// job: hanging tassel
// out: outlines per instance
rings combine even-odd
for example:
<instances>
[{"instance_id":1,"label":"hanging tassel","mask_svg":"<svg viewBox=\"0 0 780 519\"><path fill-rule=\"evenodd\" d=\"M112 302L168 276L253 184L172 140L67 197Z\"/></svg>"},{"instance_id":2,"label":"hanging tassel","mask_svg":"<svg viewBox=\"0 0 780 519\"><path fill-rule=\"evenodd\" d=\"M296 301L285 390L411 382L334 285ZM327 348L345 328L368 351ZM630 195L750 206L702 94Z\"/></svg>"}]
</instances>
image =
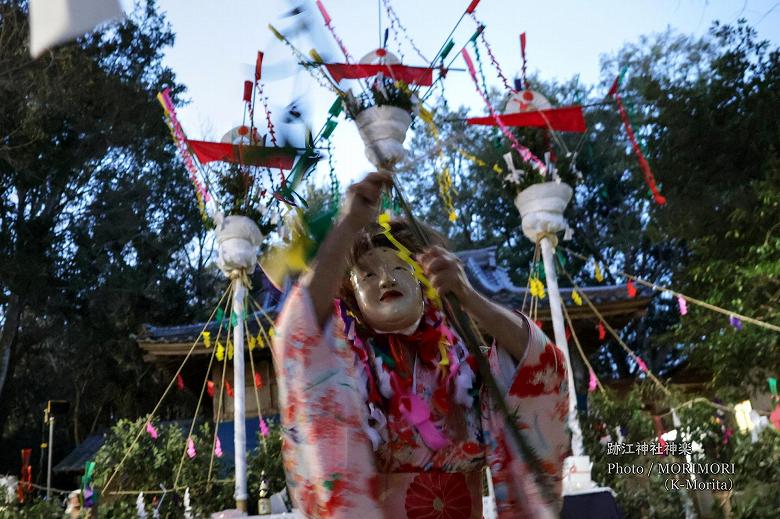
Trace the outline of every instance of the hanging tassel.
<instances>
[{"instance_id":1,"label":"hanging tassel","mask_svg":"<svg viewBox=\"0 0 780 519\"><path fill-rule=\"evenodd\" d=\"M215 385L213 381L208 379L207 384L207 390L209 397L213 398L215 393Z\"/></svg>"},{"instance_id":2,"label":"hanging tassel","mask_svg":"<svg viewBox=\"0 0 780 519\"><path fill-rule=\"evenodd\" d=\"M263 417L259 421L259 426L260 432L262 437L268 437L270 433L269 429Z\"/></svg>"},{"instance_id":3,"label":"hanging tassel","mask_svg":"<svg viewBox=\"0 0 780 519\"><path fill-rule=\"evenodd\" d=\"M598 383L596 375L593 369L589 369L589 379L588 390L589 392L593 392L597 389L598 385Z\"/></svg>"},{"instance_id":4,"label":"hanging tassel","mask_svg":"<svg viewBox=\"0 0 780 519\"><path fill-rule=\"evenodd\" d=\"M581 306L582 306L583 302L581 298L581 297L576 290L573 290L571 296L572 299L576 305Z\"/></svg>"},{"instance_id":5,"label":"hanging tassel","mask_svg":"<svg viewBox=\"0 0 780 519\"><path fill-rule=\"evenodd\" d=\"M255 388L259 389L263 387L263 381L261 376L260 373L259 373L255 371L254 374L254 382Z\"/></svg>"},{"instance_id":6,"label":"hanging tassel","mask_svg":"<svg viewBox=\"0 0 780 519\"><path fill-rule=\"evenodd\" d=\"M221 443L219 438L218 436L215 438L215 442L214 453L217 458L221 458L223 456L223 452L221 447Z\"/></svg>"},{"instance_id":7,"label":"hanging tassel","mask_svg":"<svg viewBox=\"0 0 780 519\"><path fill-rule=\"evenodd\" d=\"M263 348L266 346L265 342L261 334L258 334L256 338L258 346L262 349Z\"/></svg>"},{"instance_id":8,"label":"hanging tassel","mask_svg":"<svg viewBox=\"0 0 780 519\"><path fill-rule=\"evenodd\" d=\"M180 372L177 375L176 381L177 389L182 392L185 388L184 380Z\"/></svg>"},{"instance_id":9,"label":"hanging tassel","mask_svg":"<svg viewBox=\"0 0 780 519\"><path fill-rule=\"evenodd\" d=\"M600 341L601 341L605 340L606 336L606 330L602 322L599 322L598 327L598 337Z\"/></svg>"},{"instance_id":10,"label":"hanging tassel","mask_svg":"<svg viewBox=\"0 0 780 519\"><path fill-rule=\"evenodd\" d=\"M640 371L646 373L648 372L648 368L645 362L640 357L636 356L635 360Z\"/></svg>"},{"instance_id":11,"label":"hanging tassel","mask_svg":"<svg viewBox=\"0 0 780 519\"><path fill-rule=\"evenodd\" d=\"M677 301L678 301L679 311L681 316L683 316L687 315L688 311L687 306L687 302L684 297L680 296L678 296Z\"/></svg>"},{"instance_id":12,"label":"hanging tassel","mask_svg":"<svg viewBox=\"0 0 780 519\"><path fill-rule=\"evenodd\" d=\"M626 286L627 292L629 297L632 298L636 297L637 293L637 290L634 284L633 280L629 279Z\"/></svg>"},{"instance_id":13,"label":"hanging tassel","mask_svg":"<svg viewBox=\"0 0 780 519\"><path fill-rule=\"evenodd\" d=\"M232 398L233 398L234 394L234 391L230 383L226 379L225 384L226 390L229 397Z\"/></svg>"},{"instance_id":14,"label":"hanging tassel","mask_svg":"<svg viewBox=\"0 0 780 519\"><path fill-rule=\"evenodd\" d=\"M203 343L205 348L207 348L207 349L211 347L211 337L210 332L206 331L205 330L202 334Z\"/></svg>"},{"instance_id":15,"label":"hanging tassel","mask_svg":"<svg viewBox=\"0 0 780 519\"><path fill-rule=\"evenodd\" d=\"M232 359L234 355L234 346L232 342L233 341L228 340L227 347L227 354L228 360L232 360Z\"/></svg>"},{"instance_id":16,"label":"hanging tassel","mask_svg":"<svg viewBox=\"0 0 780 519\"><path fill-rule=\"evenodd\" d=\"M224 360L225 350L224 346L218 341L217 342L217 346L215 356L216 354L216 359L220 362Z\"/></svg>"},{"instance_id":17,"label":"hanging tassel","mask_svg":"<svg viewBox=\"0 0 780 519\"><path fill-rule=\"evenodd\" d=\"M595 264L594 269L594 274L595 278L599 283L603 282L604 278L603 275L599 262L598 262L594 260Z\"/></svg>"},{"instance_id":18,"label":"hanging tassel","mask_svg":"<svg viewBox=\"0 0 780 519\"><path fill-rule=\"evenodd\" d=\"M196 451L194 442L192 438L188 436L187 443L187 454L191 459L195 457L196 455Z\"/></svg>"},{"instance_id":19,"label":"hanging tassel","mask_svg":"<svg viewBox=\"0 0 780 519\"><path fill-rule=\"evenodd\" d=\"M153 440L156 440L158 437L158 432L151 422L147 422L146 427L146 431Z\"/></svg>"},{"instance_id":20,"label":"hanging tassel","mask_svg":"<svg viewBox=\"0 0 780 519\"><path fill-rule=\"evenodd\" d=\"M729 318L729 322L731 326L735 328L736 330L741 331L742 329L742 324L739 318L733 315L732 314Z\"/></svg>"},{"instance_id":21,"label":"hanging tassel","mask_svg":"<svg viewBox=\"0 0 780 519\"><path fill-rule=\"evenodd\" d=\"M257 342L255 337L250 335L248 337L248 348L250 352L254 350L257 346Z\"/></svg>"}]
</instances>

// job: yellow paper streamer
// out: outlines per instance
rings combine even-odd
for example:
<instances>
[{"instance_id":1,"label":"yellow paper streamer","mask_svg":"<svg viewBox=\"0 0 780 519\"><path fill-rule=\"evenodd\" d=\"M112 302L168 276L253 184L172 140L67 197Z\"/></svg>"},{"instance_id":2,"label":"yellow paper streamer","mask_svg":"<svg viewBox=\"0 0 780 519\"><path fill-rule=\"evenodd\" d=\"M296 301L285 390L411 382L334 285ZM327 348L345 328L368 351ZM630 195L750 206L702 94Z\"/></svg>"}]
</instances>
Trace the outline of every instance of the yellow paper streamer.
<instances>
[{"instance_id":1,"label":"yellow paper streamer","mask_svg":"<svg viewBox=\"0 0 780 519\"><path fill-rule=\"evenodd\" d=\"M255 337L250 335L248 337L248 348L250 352L254 350L257 346L257 341Z\"/></svg>"},{"instance_id":2,"label":"yellow paper streamer","mask_svg":"<svg viewBox=\"0 0 780 519\"><path fill-rule=\"evenodd\" d=\"M208 349L209 348L211 347L211 339L210 332L206 331L205 330L202 334L203 344L204 342L204 347Z\"/></svg>"},{"instance_id":3,"label":"yellow paper streamer","mask_svg":"<svg viewBox=\"0 0 780 519\"><path fill-rule=\"evenodd\" d=\"M232 359L234 355L234 346L232 342L233 341L228 340L227 347L227 354L228 360L232 360Z\"/></svg>"},{"instance_id":4,"label":"yellow paper streamer","mask_svg":"<svg viewBox=\"0 0 780 519\"><path fill-rule=\"evenodd\" d=\"M445 166L442 172L437 175L437 180L440 196L448 213L448 218L450 222L456 222L457 215L452 198L452 178L450 172L449 167ZM419 107L419 118L424 121L435 141L437 157L442 163L446 163L446 159L443 153L441 144L439 140L440 133L433 120L433 114L423 106Z\"/></svg>"},{"instance_id":5,"label":"yellow paper streamer","mask_svg":"<svg viewBox=\"0 0 780 519\"><path fill-rule=\"evenodd\" d=\"M542 299L545 297L545 293L544 284L537 278L531 278L530 283L530 291L532 296Z\"/></svg>"},{"instance_id":6,"label":"yellow paper streamer","mask_svg":"<svg viewBox=\"0 0 780 519\"><path fill-rule=\"evenodd\" d=\"M225 349L223 345L218 341L217 342L217 346L215 355L217 360L221 362L224 358L225 353Z\"/></svg>"},{"instance_id":7,"label":"yellow paper streamer","mask_svg":"<svg viewBox=\"0 0 780 519\"><path fill-rule=\"evenodd\" d=\"M581 297L576 290L573 290L571 296L572 299L576 305L581 306L583 303Z\"/></svg>"},{"instance_id":8,"label":"yellow paper streamer","mask_svg":"<svg viewBox=\"0 0 780 519\"><path fill-rule=\"evenodd\" d=\"M601 270L599 262L595 261L595 258L594 260L595 265L594 269L594 273L595 277L598 282L603 282L604 278Z\"/></svg>"},{"instance_id":9,"label":"yellow paper streamer","mask_svg":"<svg viewBox=\"0 0 780 519\"><path fill-rule=\"evenodd\" d=\"M379 215L377 221L379 225L383 228L382 234L396 247L398 257L411 266L415 277L425 288L426 295L433 303L437 308L441 308L441 302L438 294L424 274L418 263L413 259L410 251L391 234L391 229L389 223L391 219L389 212L386 212Z\"/></svg>"}]
</instances>

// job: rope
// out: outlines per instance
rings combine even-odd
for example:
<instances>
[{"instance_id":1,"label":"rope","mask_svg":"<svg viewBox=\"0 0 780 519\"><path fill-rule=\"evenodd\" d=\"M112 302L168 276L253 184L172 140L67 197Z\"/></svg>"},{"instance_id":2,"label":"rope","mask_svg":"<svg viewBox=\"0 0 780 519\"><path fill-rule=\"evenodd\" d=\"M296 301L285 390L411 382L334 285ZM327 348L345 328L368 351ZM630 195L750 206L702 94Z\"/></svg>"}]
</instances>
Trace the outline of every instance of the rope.
<instances>
[{"instance_id":1,"label":"rope","mask_svg":"<svg viewBox=\"0 0 780 519\"><path fill-rule=\"evenodd\" d=\"M608 266L605 267L611 272L617 273L657 292L667 292L677 297L683 298L686 301L730 317L736 317L742 321L750 323L773 331L780 332L780 326L769 323L719 307L676 291L668 287L655 284L620 270L612 269ZM566 252L582 260L588 261L588 258L565 247L561 246Z\"/></svg>"},{"instance_id":2,"label":"rope","mask_svg":"<svg viewBox=\"0 0 780 519\"><path fill-rule=\"evenodd\" d=\"M584 352L576 333L565 304L562 304L563 312L573 339L580 355L583 361L589 369L589 376L592 374L595 378L598 386L602 394L607 394L601 382L595 373L595 371Z\"/></svg>"},{"instance_id":3,"label":"rope","mask_svg":"<svg viewBox=\"0 0 780 519\"><path fill-rule=\"evenodd\" d=\"M256 402L256 406L258 414L258 418L259 422L263 422L264 420L261 409L260 401L259 397L258 388L254 378L257 374L254 363L253 358L253 353L250 348L249 352L250 363L252 371L253 377L253 381L252 383ZM245 335L248 337L249 335L249 328L246 320L243 320L244 324ZM265 453L267 454L267 445L264 438L263 440L263 445Z\"/></svg>"},{"instance_id":4,"label":"rope","mask_svg":"<svg viewBox=\"0 0 780 519\"><path fill-rule=\"evenodd\" d=\"M201 390L187 438L191 437L193 432L204 394L208 384L209 377L217 349L216 346L220 339L223 328L224 319L220 324L210 357L209 363L203 385ZM186 456L187 449L186 440L185 444L174 481L174 487L176 487L178 483ZM226 304L226 308L230 303L231 295Z\"/></svg>"},{"instance_id":5,"label":"rope","mask_svg":"<svg viewBox=\"0 0 780 519\"><path fill-rule=\"evenodd\" d=\"M130 453L137 443L141 436L145 431L147 422L151 420L159 409L163 401L174 385L185 364L198 344L203 333L206 329L216 313L217 309L222 303L229 291L226 290L209 318L206 322L194 341L188 352L159 400L139 429L134 439L102 489L102 493L105 494L114 478L127 459Z\"/></svg>"},{"instance_id":6,"label":"rope","mask_svg":"<svg viewBox=\"0 0 780 519\"><path fill-rule=\"evenodd\" d=\"M559 257L558 260L560 269L600 321L603 325L621 346L637 363L644 362L636 353L627 346L598 310L587 295L574 281L569 274L563 267ZM657 377L652 372L647 366L645 373L667 396L672 397L671 393Z\"/></svg>"}]
</instances>

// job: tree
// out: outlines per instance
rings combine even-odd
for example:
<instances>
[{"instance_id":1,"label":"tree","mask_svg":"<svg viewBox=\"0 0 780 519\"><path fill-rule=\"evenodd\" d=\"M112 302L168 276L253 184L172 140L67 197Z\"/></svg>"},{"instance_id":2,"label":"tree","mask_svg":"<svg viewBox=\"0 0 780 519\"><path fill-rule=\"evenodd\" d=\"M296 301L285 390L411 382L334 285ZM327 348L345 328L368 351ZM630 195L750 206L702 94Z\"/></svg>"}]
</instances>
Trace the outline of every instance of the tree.
<instances>
[{"instance_id":1,"label":"tree","mask_svg":"<svg viewBox=\"0 0 780 519\"><path fill-rule=\"evenodd\" d=\"M210 299L207 257L187 254L187 250L206 240L185 171L177 159L154 95L167 85L178 95L182 94L172 71L162 65L163 49L172 43L174 36L154 0L139 3L125 22L48 52L34 61L29 58L26 2L0 0L0 185L0 325L0 430L4 447L0 462L16 469L18 447L31 445L39 424L39 413L48 398L63 398L73 402L68 431L60 431L59 444L75 442L119 416L135 416L146 412L160 394L161 372L143 363L132 336L144 322L179 323L196 315L198 304Z\"/></svg>"}]
</instances>

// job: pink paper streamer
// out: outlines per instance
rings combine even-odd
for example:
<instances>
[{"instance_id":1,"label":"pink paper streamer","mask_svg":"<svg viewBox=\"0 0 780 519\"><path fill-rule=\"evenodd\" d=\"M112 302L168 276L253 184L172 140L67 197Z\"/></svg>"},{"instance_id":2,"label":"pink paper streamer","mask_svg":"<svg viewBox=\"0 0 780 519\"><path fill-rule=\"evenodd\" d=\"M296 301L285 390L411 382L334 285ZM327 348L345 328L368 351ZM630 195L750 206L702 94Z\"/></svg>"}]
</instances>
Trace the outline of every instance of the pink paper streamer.
<instances>
[{"instance_id":1,"label":"pink paper streamer","mask_svg":"<svg viewBox=\"0 0 780 519\"><path fill-rule=\"evenodd\" d=\"M645 362L639 357L637 355L636 360L636 362L640 370L645 373L649 371L647 366Z\"/></svg>"},{"instance_id":2,"label":"pink paper streamer","mask_svg":"<svg viewBox=\"0 0 780 519\"><path fill-rule=\"evenodd\" d=\"M449 445L450 441L433 423L430 418L430 410L426 402L424 401L416 394L409 393L401 397L399 407L402 415L407 422L415 427L426 445L433 450L439 450Z\"/></svg>"},{"instance_id":3,"label":"pink paper streamer","mask_svg":"<svg viewBox=\"0 0 780 519\"><path fill-rule=\"evenodd\" d=\"M193 439L190 437L188 437L187 442L187 454L191 459L195 457L196 455L195 445Z\"/></svg>"},{"instance_id":4,"label":"pink paper streamer","mask_svg":"<svg viewBox=\"0 0 780 519\"><path fill-rule=\"evenodd\" d=\"M597 388L598 384L597 379L595 372L591 369L589 369L589 378L588 391L590 392L594 392Z\"/></svg>"},{"instance_id":5,"label":"pink paper streamer","mask_svg":"<svg viewBox=\"0 0 780 519\"><path fill-rule=\"evenodd\" d=\"M158 437L158 433L157 429L153 426L151 422L147 422L146 427L146 432L150 435L152 439L156 440Z\"/></svg>"},{"instance_id":6,"label":"pink paper streamer","mask_svg":"<svg viewBox=\"0 0 780 519\"><path fill-rule=\"evenodd\" d=\"M682 296L678 296L677 301L678 299L678 303L680 315L684 316L687 315L688 311L687 306L687 302Z\"/></svg>"},{"instance_id":7,"label":"pink paper streamer","mask_svg":"<svg viewBox=\"0 0 780 519\"><path fill-rule=\"evenodd\" d=\"M534 168L538 170L540 174L545 175L547 171L544 163L540 160L526 147L520 144L495 111L489 100L479 87L475 66L465 47L461 52L463 56L470 74L478 92L485 103L491 115L502 132L510 141L513 149L515 149L525 161L531 163Z\"/></svg>"},{"instance_id":8,"label":"pink paper streamer","mask_svg":"<svg viewBox=\"0 0 780 519\"><path fill-rule=\"evenodd\" d=\"M216 457L220 458L223 456L223 452L221 447L221 443L219 437L217 436L216 438L214 452L216 456Z\"/></svg>"},{"instance_id":9,"label":"pink paper streamer","mask_svg":"<svg viewBox=\"0 0 780 519\"><path fill-rule=\"evenodd\" d=\"M259 422L259 427L261 435L261 436L265 437L269 436L270 432L268 427L264 419L262 417Z\"/></svg>"}]
</instances>

